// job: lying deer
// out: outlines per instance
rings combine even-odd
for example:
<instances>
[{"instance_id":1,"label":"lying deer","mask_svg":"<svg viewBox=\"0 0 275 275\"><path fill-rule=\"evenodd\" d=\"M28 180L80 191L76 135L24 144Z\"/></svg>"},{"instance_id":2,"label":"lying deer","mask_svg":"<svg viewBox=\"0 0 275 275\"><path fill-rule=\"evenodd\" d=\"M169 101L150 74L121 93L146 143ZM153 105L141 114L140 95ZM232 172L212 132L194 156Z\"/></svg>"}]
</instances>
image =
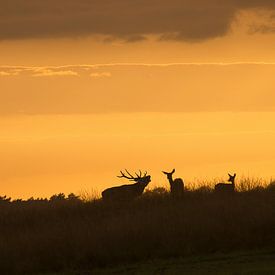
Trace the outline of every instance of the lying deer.
<instances>
[{"instance_id":1,"label":"lying deer","mask_svg":"<svg viewBox=\"0 0 275 275\"><path fill-rule=\"evenodd\" d=\"M229 193L233 193L235 190L235 182L236 172L233 176L229 174L228 173L229 177L228 182L231 182L229 183L219 183L215 185L215 190L216 192Z\"/></svg>"},{"instance_id":2,"label":"lying deer","mask_svg":"<svg viewBox=\"0 0 275 275\"><path fill-rule=\"evenodd\" d=\"M136 178L132 175L126 170L125 169L126 173L120 171L121 175L117 176L117 177L121 178L125 178L136 183L130 184L113 187L107 189L102 192L102 196L103 200L114 200L112 201L119 200L131 200L141 195L143 195L142 194L144 190L151 180L151 176L146 174L148 173L146 171L143 176L141 170L139 176L136 172Z\"/></svg>"},{"instance_id":3,"label":"lying deer","mask_svg":"<svg viewBox=\"0 0 275 275\"><path fill-rule=\"evenodd\" d=\"M166 175L170 185L170 192L172 196L177 197L181 197L183 195L184 189L184 183L182 179L181 178L177 178L173 180L172 176L175 171L175 169L173 169L172 172L169 172L161 171Z\"/></svg>"}]
</instances>

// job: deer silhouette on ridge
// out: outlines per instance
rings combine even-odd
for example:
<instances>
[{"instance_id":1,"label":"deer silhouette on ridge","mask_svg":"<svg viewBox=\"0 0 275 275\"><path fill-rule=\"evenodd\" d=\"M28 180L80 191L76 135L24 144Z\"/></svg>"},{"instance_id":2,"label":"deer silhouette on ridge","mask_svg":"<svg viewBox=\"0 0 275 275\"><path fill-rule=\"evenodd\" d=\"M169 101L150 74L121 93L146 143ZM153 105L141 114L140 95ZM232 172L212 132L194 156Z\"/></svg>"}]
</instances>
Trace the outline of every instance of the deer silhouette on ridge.
<instances>
[{"instance_id":1,"label":"deer silhouette on ridge","mask_svg":"<svg viewBox=\"0 0 275 275\"><path fill-rule=\"evenodd\" d=\"M236 173L233 174L235 175L232 175L228 173L229 178L228 181L229 182L231 183L219 183L215 185L215 192L224 193L233 193L235 190L235 181Z\"/></svg>"},{"instance_id":2,"label":"deer silhouette on ridge","mask_svg":"<svg viewBox=\"0 0 275 275\"><path fill-rule=\"evenodd\" d=\"M142 171L138 171L140 172L139 174L135 173L136 177L135 177L131 174L125 169L126 173L121 171L119 172L122 174L116 177L123 178L125 178L136 183L132 184L129 184L118 186L113 187L106 189L102 192L102 196L103 200L116 201L126 200L130 200L134 199L142 194L147 185L149 184L151 180L151 176L146 174L148 173L146 172L142 175Z\"/></svg>"},{"instance_id":3,"label":"deer silhouette on ridge","mask_svg":"<svg viewBox=\"0 0 275 275\"><path fill-rule=\"evenodd\" d=\"M167 172L163 171L162 172L166 175L170 185L170 192L173 197L181 197L183 195L184 191L184 183L182 179L181 178L177 178L173 180L173 174L175 173L175 169L174 168L171 172Z\"/></svg>"}]
</instances>

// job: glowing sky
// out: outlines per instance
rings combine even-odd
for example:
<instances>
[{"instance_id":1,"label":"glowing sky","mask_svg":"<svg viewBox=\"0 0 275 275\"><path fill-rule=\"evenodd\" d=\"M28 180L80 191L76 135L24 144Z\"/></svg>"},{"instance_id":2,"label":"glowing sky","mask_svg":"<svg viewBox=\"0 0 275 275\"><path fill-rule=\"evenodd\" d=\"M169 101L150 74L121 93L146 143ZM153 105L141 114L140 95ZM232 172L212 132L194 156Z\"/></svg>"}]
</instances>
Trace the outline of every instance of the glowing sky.
<instances>
[{"instance_id":1,"label":"glowing sky","mask_svg":"<svg viewBox=\"0 0 275 275\"><path fill-rule=\"evenodd\" d=\"M125 1L31 1L16 0L2 4L0 18L0 173L1 193L17 197L46 196L59 192L75 192L93 189L98 190L121 182L116 176L122 168L148 170L152 177L152 185L168 185L160 170L176 168L177 174L185 179L187 187L196 178L225 177L227 172L235 172L239 175L274 177L275 149L274 143L275 129L274 123L275 115L274 75L275 71L275 5L273 1L216 0L176 1Z\"/></svg>"}]
</instances>

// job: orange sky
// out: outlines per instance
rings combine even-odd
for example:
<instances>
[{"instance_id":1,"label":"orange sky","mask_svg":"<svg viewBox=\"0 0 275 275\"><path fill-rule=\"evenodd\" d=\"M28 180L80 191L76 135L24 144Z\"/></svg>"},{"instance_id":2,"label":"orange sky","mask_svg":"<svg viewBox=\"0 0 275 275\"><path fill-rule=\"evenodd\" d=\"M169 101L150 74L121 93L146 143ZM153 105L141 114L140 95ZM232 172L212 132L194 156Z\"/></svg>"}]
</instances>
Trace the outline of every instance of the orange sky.
<instances>
[{"instance_id":1,"label":"orange sky","mask_svg":"<svg viewBox=\"0 0 275 275\"><path fill-rule=\"evenodd\" d=\"M265 1L260 5L271 5L268 12L261 6L259 11L246 9L246 1L241 1L243 6L235 6L234 1L226 1L226 5L218 12L228 16L228 22L217 21L213 26L209 16L201 17L202 23L210 22L205 31L199 26L192 25L192 20L186 17L182 7L183 24L191 24L192 34L185 29L177 30L179 22L168 18L169 24L149 19L147 29L142 25L126 27L122 36L122 26L97 25L99 32L94 33L94 29L88 29L85 35L77 29L66 34L60 24L54 34L51 28L43 29L47 14L41 24L42 35L34 27L30 33L24 32L17 33L12 25L20 19L27 24L39 10L30 10L29 18L17 17L16 12L7 7L6 14L13 13L7 29L0 38L0 175L1 193L16 197L47 196L59 192L78 192L82 190L101 189L123 182L115 177L122 168L148 170L152 176L152 185L166 186L166 181L159 171L176 167L177 175L185 178L187 187L196 178L226 177L227 172L235 172L239 175L274 177L275 148L273 144L275 129L274 123L275 113L274 79L275 65L273 3ZM198 1L197 5L189 7L196 17L199 12L198 5L203 1ZM159 40L161 31L155 24L161 23L166 37ZM211 0L211 12L215 11L217 1ZM64 13L64 21L68 20L70 13L68 9ZM136 39L138 35L145 35L147 40ZM140 12L146 14L150 9L143 8ZM178 31L177 37L166 34ZM163 21L166 16L159 6ZM175 6L182 5L175 0ZM113 36L106 40L106 34ZM117 16L115 7L113 17Z\"/></svg>"}]
</instances>

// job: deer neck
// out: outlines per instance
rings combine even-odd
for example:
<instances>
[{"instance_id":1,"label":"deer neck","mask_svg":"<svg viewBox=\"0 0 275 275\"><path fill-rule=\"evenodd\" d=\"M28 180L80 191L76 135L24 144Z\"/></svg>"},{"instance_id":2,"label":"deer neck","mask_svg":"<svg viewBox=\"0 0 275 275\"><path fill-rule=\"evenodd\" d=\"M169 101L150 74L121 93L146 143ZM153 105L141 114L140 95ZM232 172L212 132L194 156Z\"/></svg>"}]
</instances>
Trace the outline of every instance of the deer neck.
<instances>
[{"instance_id":1,"label":"deer neck","mask_svg":"<svg viewBox=\"0 0 275 275\"><path fill-rule=\"evenodd\" d=\"M136 186L137 189L136 189L139 194L142 194L146 186L146 184L142 183L137 183Z\"/></svg>"},{"instance_id":2,"label":"deer neck","mask_svg":"<svg viewBox=\"0 0 275 275\"><path fill-rule=\"evenodd\" d=\"M173 184L174 181L173 180L172 175L168 175L168 180L170 184Z\"/></svg>"},{"instance_id":3,"label":"deer neck","mask_svg":"<svg viewBox=\"0 0 275 275\"><path fill-rule=\"evenodd\" d=\"M231 183L234 188L235 188L235 180L233 180L235 179L231 180Z\"/></svg>"}]
</instances>

